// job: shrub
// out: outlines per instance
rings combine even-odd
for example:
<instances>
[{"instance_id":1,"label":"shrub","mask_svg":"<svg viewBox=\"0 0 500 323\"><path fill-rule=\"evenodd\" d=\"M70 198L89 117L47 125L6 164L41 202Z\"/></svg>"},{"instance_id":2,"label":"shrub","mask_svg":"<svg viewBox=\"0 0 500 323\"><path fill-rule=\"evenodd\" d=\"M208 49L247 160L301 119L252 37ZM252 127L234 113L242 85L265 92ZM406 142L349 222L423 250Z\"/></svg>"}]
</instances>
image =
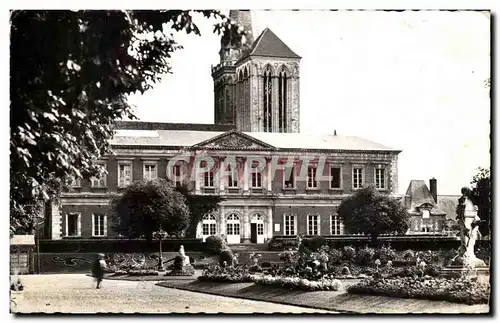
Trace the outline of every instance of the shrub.
<instances>
[{"instance_id":1,"label":"shrub","mask_svg":"<svg viewBox=\"0 0 500 323\"><path fill-rule=\"evenodd\" d=\"M230 267L222 267L214 264L208 266L198 278L198 280L203 281L221 282L230 283L251 282L250 274L248 269L246 266Z\"/></svg>"},{"instance_id":2,"label":"shrub","mask_svg":"<svg viewBox=\"0 0 500 323\"><path fill-rule=\"evenodd\" d=\"M364 247L364 248L359 250L357 255L356 258L356 263L361 266L372 266L375 253L375 249L368 247Z\"/></svg>"},{"instance_id":3,"label":"shrub","mask_svg":"<svg viewBox=\"0 0 500 323\"><path fill-rule=\"evenodd\" d=\"M389 261L393 261L396 257L396 252L389 246L386 247L384 244L382 247L376 250L375 254L375 258L379 259L380 260L382 264L386 264Z\"/></svg>"},{"instance_id":4,"label":"shrub","mask_svg":"<svg viewBox=\"0 0 500 323\"><path fill-rule=\"evenodd\" d=\"M258 285L264 285L280 287L284 288L293 289L312 291L323 290L338 291L342 285L340 281L335 279L324 279L317 281L312 281L305 279L297 277L275 277L267 275L262 276L253 276L251 277L254 283Z\"/></svg>"},{"instance_id":5,"label":"shrub","mask_svg":"<svg viewBox=\"0 0 500 323\"><path fill-rule=\"evenodd\" d=\"M257 265L254 265L250 267L249 270L250 273L254 273L259 272L259 273L263 271L261 266Z\"/></svg>"},{"instance_id":6,"label":"shrub","mask_svg":"<svg viewBox=\"0 0 500 323\"><path fill-rule=\"evenodd\" d=\"M158 271L152 270L129 270L128 272L127 270L127 275L132 276L157 276L159 275Z\"/></svg>"},{"instance_id":7,"label":"shrub","mask_svg":"<svg viewBox=\"0 0 500 323\"><path fill-rule=\"evenodd\" d=\"M264 262L262 262L261 266L264 268L272 267L272 264L270 262L266 261Z\"/></svg>"},{"instance_id":8,"label":"shrub","mask_svg":"<svg viewBox=\"0 0 500 323\"><path fill-rule=\"evenodd\" d=\"M322 247L326 245L327 245L327 241L325 237L319 236L317 236L310 239L304 239L303 241L304 245L312 251L317 251ZM307 244L306 242L307 240Z\"/></svg>"},{"instance_id":9,"label":"shrub","mask_svg":"<svg viewBox=\"0 0 500 323\"><path fill-rule=\"evenodd\" d=\"M454 279L439 278L423 279L417 279L410 277L402 278L378 279L366 280L351 286L346 290L350 293L359 294L380 295L393 297L410 298L450 301L460 303L465 303L469 305L478 304L488 304L490 293L490 284L481 282L476 279L468 279L464 278Z\"/></svg>"},{"instance_id":10,"label":"shrub","mask_svg":"<svg viewBox=\"0 0 500 323\"><path fill-rule=\"evenodd\" d=\"M329 257L329 265L336 265L342 263L343 254L341 250L331 248L328 255Z\"/></svg>"},{"instance_id":11,"label":"shrub","mask_svg":"<svg viewBox=\"0 0 500 323\"><path fill-rule=\"evenodd\" d=\"M437 277L441 275L442 268L440 265L432 264L428 266L427 266L424 271L424 274L433 277Z\"/></svg>"},{"instance_id":12,"label":"shrub","mask_svg":"<svg viewBox=\"0 0 500 323\"><path fill-rule=\"evenodd\" d=\"M268 249L271 250L281 250L283 249L283 245L282 241L276 240L276 238L274 237L270 239L268 243Z\"/></svg>"},{"instance_id":13,"label":"shrub","mask_svg":"<svg viewBox=\"0 0 500 323\"><path fill-rule=\"evenodd\" d=\"M234 256L231 250L227 249L226 250L222 250L219 257L219 265L222 267L230 267L234 265Z\"/></svg>"},{"instance_id":14,"label":"shrub","mask_svg":"<svg viewBox=\"0 0 500 323\"><path fill-rule=\"evenodd\" d=\"M415 254L412 249L407 249L409 250L404 251L402 255L402 259L408 262L413 261L414 257L415 259Z\"/></svg>"},{"instance_id":15,"label":"shrub","mask_svg":"<svg viewBox=\"0 0 500 323\"><path fill-rule=\"evenodd\" d=\"M354 262L354 261L356 257L356 251L354 247L350 246L345 246L343 249L343 259L346 261L350 262Z\"/></svg>"},{"instance_id":16,"label":"shrub","mask_svg":"<svg viewBox=\"0 0 500 323\"><path fill-rule=\"evenodd\" d=\"M225 241L222 237L218 236L208 236L205 241L207 250L207 251L213 254L217 254L217 255L221 253L221 251L227 248L227 245Z\"/></svg>"}]
</instances>

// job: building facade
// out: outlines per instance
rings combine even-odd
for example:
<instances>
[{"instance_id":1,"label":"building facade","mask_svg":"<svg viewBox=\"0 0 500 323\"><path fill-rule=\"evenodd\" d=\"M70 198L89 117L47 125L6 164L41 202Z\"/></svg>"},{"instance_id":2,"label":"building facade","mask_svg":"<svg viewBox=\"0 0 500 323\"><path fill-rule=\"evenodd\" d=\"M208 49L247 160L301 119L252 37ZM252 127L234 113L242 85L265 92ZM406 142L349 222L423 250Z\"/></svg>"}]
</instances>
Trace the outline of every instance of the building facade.
<instances>
[{"instance_id":1,"label":"building facade","mask_svg":"<svg viewBox=\"0 0 500 323\"><path fill-rule=\"evenodd\" d=\"M111 143L113 155L100 159L109 174L87 181L75 181L60 199L61 206L51 209L51 239L74 238L117 238L111 227L109 201L132 182L145 179L168 178L188 184L195 194L219 194L224 198L217 211L206 215L198 226L197 237L203 239L212 235L224 235L229 243L264 243L273 236L318 235L342 235L344 231L336 212L341 200L363 186L374 185L378 190L389 193L397 193L398 155L401 151L357 137L330 135L308 135L300 133L299 80L300 58L269 29L265 29L254 41L251 30L251 17L248 11L231 11L231 16L248 29L248 42L237 49L224 38L221 43L221 63L211 69L214 82L214 124L179 124L136 122L117 122L115 136Z\"/></svg>"}]
</instances>

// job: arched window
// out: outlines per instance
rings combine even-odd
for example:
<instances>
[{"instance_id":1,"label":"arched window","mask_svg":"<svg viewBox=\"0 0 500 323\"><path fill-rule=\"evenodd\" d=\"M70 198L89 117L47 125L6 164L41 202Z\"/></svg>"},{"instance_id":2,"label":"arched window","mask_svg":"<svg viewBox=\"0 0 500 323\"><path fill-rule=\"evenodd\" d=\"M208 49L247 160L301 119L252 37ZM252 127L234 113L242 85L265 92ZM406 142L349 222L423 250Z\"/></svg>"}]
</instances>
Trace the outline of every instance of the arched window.
<instances>
[{"instance_id":1,"label":"arched window","mask_svg":"<svg viewBox=\"0 0 500 323\"><path fill-rule=\"evenodd\" d=\"M202 221L202 235L205 236L209 236L216 235L216 219L215 215L211 214L207 214L203 216Z\"/></svg>"},{"instance_id":2,"label":"arched window","mask_svg":"<svg viewBox=\"0 0 500 323\"><path fill-rule=\"evenodd\" d=\"M234 213L232 213L227 217L226 230L226 234L229 235L240 235L240 220L238 215Z\"/></svg>"},{"instance_id":3,"label":"arched window","mask_svg":"<svg viewBox=\"0 0 500 323\"><path fill-rule=\"evenodd\" d=\"M278 80L278 122L279 132L287 132L287 108L288 104L287 99L288 76L285 67L283 66L280 72Z\"/></svg>"},{"instance_id":4,"label":"arched window","mask_svg":"<svg viewBox=\"0 0 500 323\"><path fill-rule=\"evenodd\" d=\"M272 132L272 72L269 66L264 70L263 89L263 95L264 109L263 113L264 115L263 120L263 124L264 132Z\"/></svg>"}]
</instances>

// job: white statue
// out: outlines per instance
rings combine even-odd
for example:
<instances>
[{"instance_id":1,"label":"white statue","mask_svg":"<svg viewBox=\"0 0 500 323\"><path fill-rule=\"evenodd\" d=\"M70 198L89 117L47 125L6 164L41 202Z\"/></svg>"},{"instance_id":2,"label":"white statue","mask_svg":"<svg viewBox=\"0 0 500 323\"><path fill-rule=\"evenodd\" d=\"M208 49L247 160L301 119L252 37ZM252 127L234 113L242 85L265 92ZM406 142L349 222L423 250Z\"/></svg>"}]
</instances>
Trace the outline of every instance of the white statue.
<instances>
[{"instance_id":1,"label":"white statue","mask_svg":"<svg viewBox=\"0 0 500 323\"><path fill-rule=\"evenodd\" d=\"M465 187L462 191L462 196L459 200L459 205L457 209L457 217L460 227L461 249L458 256L454 259L461 261L462 265L472 267L484 267L485 265L484 261L475 257L474 248L476 241L480 236L478 223L481 221L477 214L478 208L475 206L467 195L468 191Z\"/></svg>"},{"instance_id":2,"label":"white statue","mask_svg":"<svg viewBox=\"0 0 500 323\"><path fill-rule=\"evenodd\" d=\"M189 256L186 256L185 253L183 245L181 245L179 251L180 256L184 257L183 258L183 264L181 265L185 266L190 265L190 260Z\"/></svg>"}]
</instances>

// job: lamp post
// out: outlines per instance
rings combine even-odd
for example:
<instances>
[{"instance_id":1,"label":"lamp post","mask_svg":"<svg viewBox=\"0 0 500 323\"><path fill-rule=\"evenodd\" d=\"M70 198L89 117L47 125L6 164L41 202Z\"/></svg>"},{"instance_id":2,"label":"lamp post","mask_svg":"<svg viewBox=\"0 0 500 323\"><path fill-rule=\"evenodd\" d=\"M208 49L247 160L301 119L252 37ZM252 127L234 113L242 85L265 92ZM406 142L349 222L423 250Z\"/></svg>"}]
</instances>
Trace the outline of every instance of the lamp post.
<instances>
[{"instance_id":1,"label":"lamp post","mask_svg":"<svg viewBox=\"0 0 500 323\"><path fill-rule=\"evenodd\" d=\"M160 230L156 232L154 232L154 237L159 240L159 258L158 269L159 271L163 271L164 270L163 266L162 247L162 240L166 238L168 236L167 232L163 231L160 226Z\"/></svg>"}]
</instances>

